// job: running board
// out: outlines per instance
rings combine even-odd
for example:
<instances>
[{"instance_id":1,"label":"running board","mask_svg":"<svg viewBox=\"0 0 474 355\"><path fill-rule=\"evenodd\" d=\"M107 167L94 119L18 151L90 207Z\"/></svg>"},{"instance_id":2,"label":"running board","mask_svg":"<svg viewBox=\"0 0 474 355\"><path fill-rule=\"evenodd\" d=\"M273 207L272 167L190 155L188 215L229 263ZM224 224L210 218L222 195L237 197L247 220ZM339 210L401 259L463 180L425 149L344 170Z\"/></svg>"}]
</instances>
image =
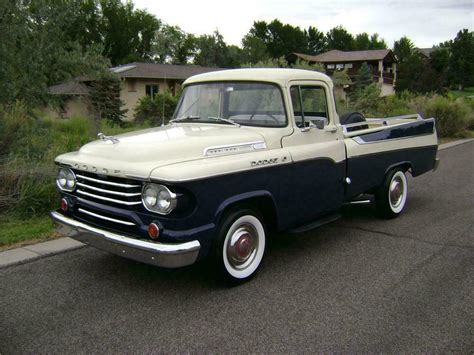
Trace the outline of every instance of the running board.
<instances>
[{"instance_id":1,"label":"running board","mask_svg":"<svg viewBox=\"0 0 474 355\"><path fill-rule=\"evenodd\" d=\"M294 234L306 232L312 230L321 226L335 221L342 217L341 216L340 214L331 214L304 225L298 227L293 229L291 229L287 232Z\"/></svg>"}]
</instances>

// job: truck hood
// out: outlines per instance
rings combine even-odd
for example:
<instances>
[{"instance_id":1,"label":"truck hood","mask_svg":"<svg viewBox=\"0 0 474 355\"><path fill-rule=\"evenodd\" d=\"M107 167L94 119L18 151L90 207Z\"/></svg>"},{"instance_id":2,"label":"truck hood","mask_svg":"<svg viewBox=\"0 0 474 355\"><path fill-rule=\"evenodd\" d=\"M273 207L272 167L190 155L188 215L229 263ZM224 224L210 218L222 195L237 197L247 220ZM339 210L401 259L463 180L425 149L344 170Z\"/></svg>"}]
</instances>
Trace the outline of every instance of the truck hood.
<instances>
[{"instance_id":1,"label":"truck hood","mask_svg":"<svg viewBox=\"0 0 474 355\"><path fill-rule=\"evenodd\" d=\"M85 145L78 151L61 155L56 158L57 163L69 165L77 169L117 176L128 177L148 178L152 170L165 165L200 159L215 155L237 154L241 152L247 152L251 149L266 149L265 141L262 135L244 127L212 125L178 124L137 131L114 136L119 141L114 143L110 140L97 140Z\"/></svg>"}]
</instances>

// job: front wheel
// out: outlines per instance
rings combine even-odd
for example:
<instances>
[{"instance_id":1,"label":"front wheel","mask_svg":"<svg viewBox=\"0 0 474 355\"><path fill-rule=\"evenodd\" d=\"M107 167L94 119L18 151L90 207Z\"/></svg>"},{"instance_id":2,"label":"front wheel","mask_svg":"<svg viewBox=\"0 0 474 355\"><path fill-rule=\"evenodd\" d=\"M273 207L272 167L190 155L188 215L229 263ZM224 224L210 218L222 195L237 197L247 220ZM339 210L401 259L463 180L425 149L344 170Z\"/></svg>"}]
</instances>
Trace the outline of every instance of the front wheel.
<instances>
[{"instance_id":1,"label":"front wheel","mask_svg":"<svg viewBox=\"0 0 474 355\"><path fill-rule=\"evenodd\" d=\"M240 209L228 214L220 225L215 251L216 260L220 274L225 280L234 283L238 283L243 282L251 278L257 271L261 263L265 250L266 234L264 225L260 216L255 212L249 209Z\"/></svg>"},{"instance_id":2,"label":"front wheel","mask_svg":"<svg viewBox=\"0 0 474 355\"><path fill-rule=\"evenodd\" d=\"M408 185L406 176L404 170L398 168L389 172L385 178L383 185L379 187L376 193L376 205L379 215L384 218L394 218L400 215L405 207L408 191Z\"/></svg>"}]
</instances>

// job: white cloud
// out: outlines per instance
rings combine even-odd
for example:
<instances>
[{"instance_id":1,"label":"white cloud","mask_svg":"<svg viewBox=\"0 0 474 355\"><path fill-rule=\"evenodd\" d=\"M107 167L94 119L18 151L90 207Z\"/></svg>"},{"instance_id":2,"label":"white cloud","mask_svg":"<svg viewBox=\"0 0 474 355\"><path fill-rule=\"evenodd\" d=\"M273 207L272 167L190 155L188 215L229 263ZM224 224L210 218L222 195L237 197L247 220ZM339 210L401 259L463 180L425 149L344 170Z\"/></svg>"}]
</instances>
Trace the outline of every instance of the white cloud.
<instances>
[{"instance_id":1,"label":"white cloud","mask_svg":"<svg viewBox=\"0 0 474 355\"><path fill-rule=\"evenodd\" d=\"M133 0L137 8L146 9L167 23L180 26L184 30L198 35L211 33L218 28L227 43L240 45L242 37L248 32L255 20L270 21L275 18L287 23L305 28L312 25L325 32L338 25L343 25L350 32L354 34L362 32L379 33L391 47L394 41L405 35L412 39L418 47L427 47L453 38L461 28L469 28L472 32L474 25L474 1L444 0L426 1L414 0L372 1L330 0L244 0L230 2L214 0L185 1L143 0Z\"/></svg>"}]
</instances>

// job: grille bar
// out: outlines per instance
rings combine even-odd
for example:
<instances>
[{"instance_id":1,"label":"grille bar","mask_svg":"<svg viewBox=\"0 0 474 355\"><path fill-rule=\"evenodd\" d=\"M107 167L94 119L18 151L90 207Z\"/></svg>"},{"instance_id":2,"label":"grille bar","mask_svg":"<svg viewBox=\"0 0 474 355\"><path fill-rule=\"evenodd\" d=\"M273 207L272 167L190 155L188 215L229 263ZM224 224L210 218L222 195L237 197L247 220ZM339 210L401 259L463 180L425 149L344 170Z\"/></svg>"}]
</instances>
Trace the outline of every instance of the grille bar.
<instances>
[{"instance_id":1,"label":"grille bar","mask_svg":"<svg viewBox=\"0 0 474 355\"><path fill-rule=\"evenodd\" d=\"M103 189L89 185L79 182L77 182L77 185L84 188L96 191L113 195L128 197L139 196L142 194L140 192L136 193L127 193L116 191L109 190Z\"/></svg>"},{"instance_id":2,"label":"grille bar","mask_svg":"<svg viewBox=\"0 0 474 355\"><path fill-rule=\"evenodd\" d=\"M82 208L79 208L78 211L85 214L101 219L129 226L133 226L136 224L131 222L130 222L108 217L86 210Z\"/></svg>"},{"instance_id":3,"label":"grille bar","mask_svg":"<svg viewBox=\"0 0 474 355\"><path fill-rule=\"evenodd\" d=\"M135 185L119 183L112 182L103 180L97 179L82 175L78 174L76 174L76 177L79 178L102 184L119 187L126 188L134 188L141 187L141 185Z\"/></svg>"},{"instance_id":4,"label":"grille bar","mask_svg":"<svg viewBox=\"0 0 474 355\"><path fill-rule=\"evenodd\" d=\"M138 205L142 203L140 199L140 201L127 201L114 199L98 195L90 193L85 191L79 190L77 190L77 193L80 194L94 198L102 200L120 204L127 205L127 206Z\"/></svg>"}]
</instances>

